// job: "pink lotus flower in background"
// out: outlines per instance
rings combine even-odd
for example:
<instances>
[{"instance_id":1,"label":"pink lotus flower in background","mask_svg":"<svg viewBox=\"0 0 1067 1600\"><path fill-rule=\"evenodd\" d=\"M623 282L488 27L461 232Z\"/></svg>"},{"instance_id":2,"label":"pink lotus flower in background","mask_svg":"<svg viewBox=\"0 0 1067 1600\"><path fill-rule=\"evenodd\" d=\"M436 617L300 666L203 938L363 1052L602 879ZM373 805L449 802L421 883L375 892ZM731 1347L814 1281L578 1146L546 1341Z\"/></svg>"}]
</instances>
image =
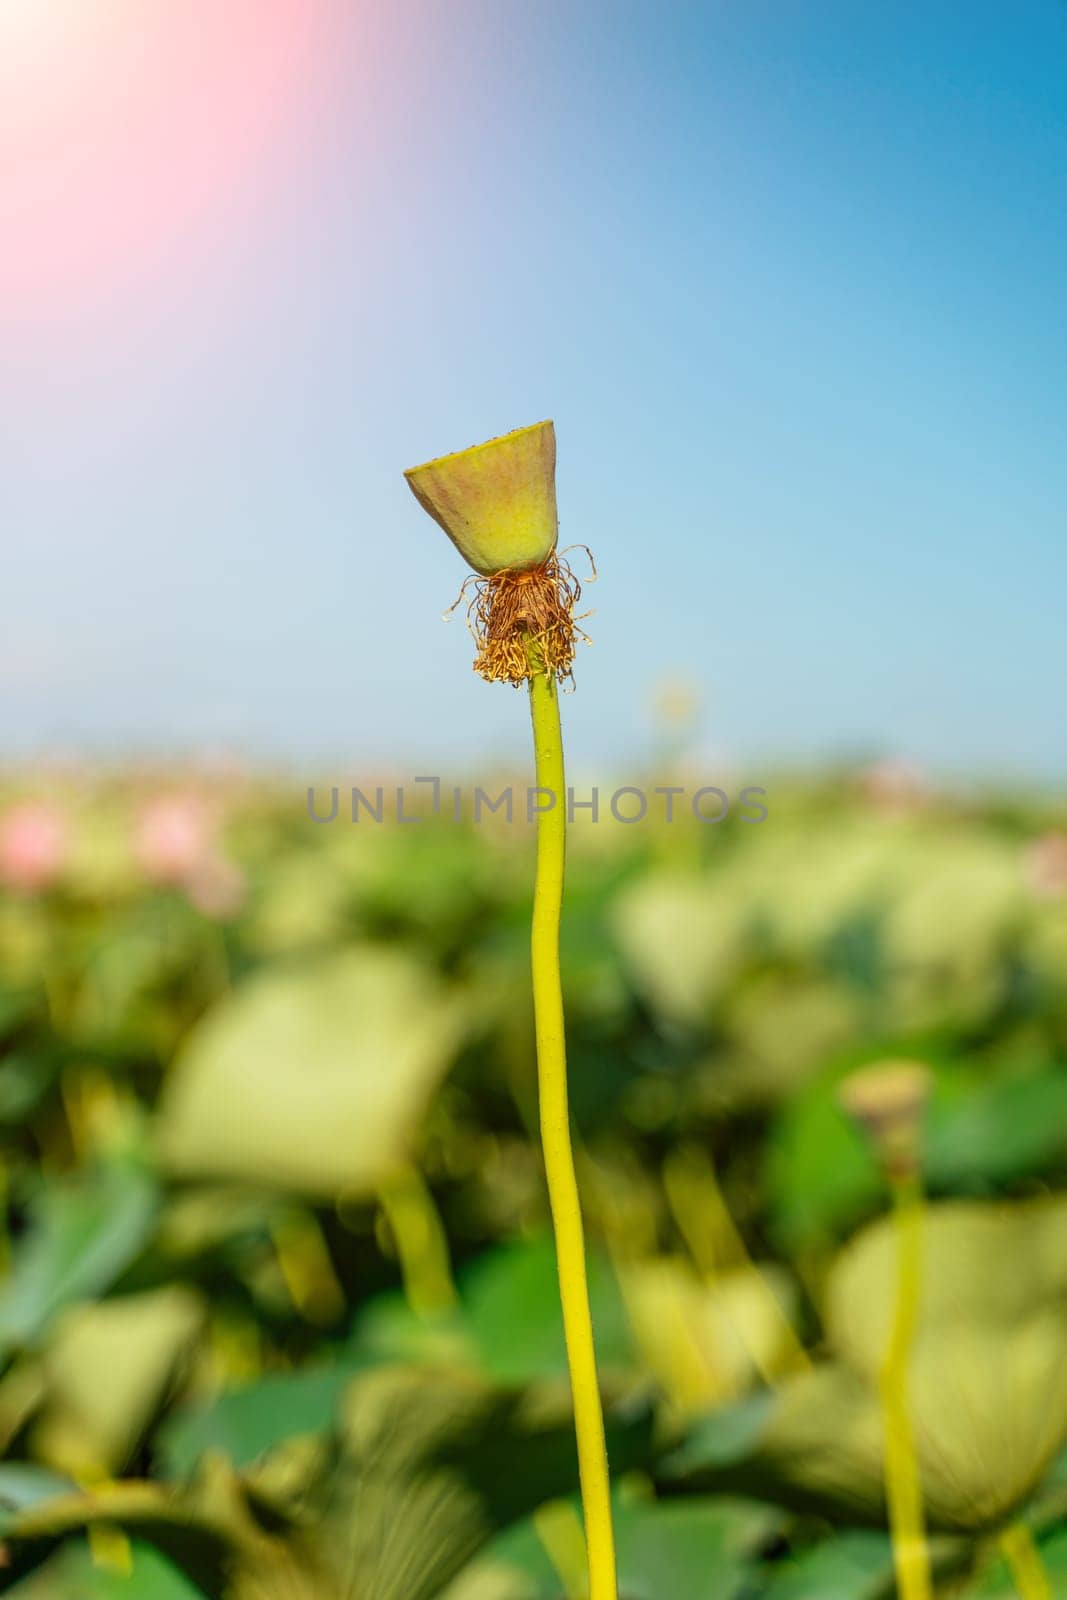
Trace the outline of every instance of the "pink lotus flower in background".
<instances>
[{"instance_id":1,"label":"pink lotus flower in background","mask_svg":"<svg viewBox=\"0 0 1067 1600\"><path fill-rule=\"evenodd\" d=\"M192 905L205 916L218 921L228 920L239 913L245 902L247 891L246 878L240 867L231 859L220 854L212 854L200 861L184 884L185 890Z\"/></svg>"},{"instance_id":2,"label":"pink lotus flower in background","mask_svg":"<svg viewBox=\"0 0 1067 1600\"><path fill-rule=\"evenodd\" d=\"M931 783L919 764L905 757L892 757L871 764L860 774L860 786L865 797L875 808L891 815L904 815L923 809L931 797Z\"/></svg>"},{"instance_id":3,"label":"pink lotus flower in background","mask_svg":"<svg viewBox=\"0 0 1067 1600\"><path fill-rule=\"evenodd\" d=\"M1024 871L1030 887L1035 896L1042 899L1052 899L1067 895L1067 832L1048 831L1030 844L1024 857Z\"/></svg>"},{"instance_id":4,"label":"pink lotus flower in background","mask_svg":"<svg viewBox=\"0 0 1067 1600\"><path fill-rule=\"evenodd\" d=\"M135 853L147 878L157 886L181 889L198 912L215 920L226 920L236 915L244 905L248 888L241 868L221 850L219 843L219 807L209 797L194 790L176 790L155 795L141 806L135 828Z\"/></svg>"},{"instance_id":5,"label":"pink lotus flower in background","mask_svg":"<svg viewBox=\"0 0 1067 1600\"><path fill-rule=\"evenodd\" d=\"M53 884L60 875L66 862L69 844L69 827L64 813L50 802L26 800L12 807L0 820L0 880L10 888L26 894L38 893Z\"/></svg>"},{"instance_id":6,"label":"pink lotus flower in background","mask_svg":"<svg viewBox=\"0 0 1067 1600\"><path fill-rule=\"evenodd\" d=\"M136 822L134 847L137 858L146 876L158 885L179 886L186 882L215 851L216 825L214 815L203 797L190 791L156 795L143 805Z\"/></svg>"}]
</instances>

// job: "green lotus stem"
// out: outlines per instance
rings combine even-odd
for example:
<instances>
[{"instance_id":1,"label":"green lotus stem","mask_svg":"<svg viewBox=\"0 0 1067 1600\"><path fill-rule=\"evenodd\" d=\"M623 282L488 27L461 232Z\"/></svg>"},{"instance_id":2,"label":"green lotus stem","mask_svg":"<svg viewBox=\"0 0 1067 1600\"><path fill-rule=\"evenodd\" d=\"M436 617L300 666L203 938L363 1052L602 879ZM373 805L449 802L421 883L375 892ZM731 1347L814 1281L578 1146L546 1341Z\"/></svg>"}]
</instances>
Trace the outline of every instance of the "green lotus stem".
<instances>
[{"instance_id":1,"label":"green lotus stem","mask_svg":"<svg viewBox=\"0 0 1067 1600\"><path fill-rule=\"evenodd\" d=\"M340 1317L344 1308L344 1295L336 1276L321 1227L313 1212L304 1209L294 1210L270 1220L269 1231L279 1269L292 1302L297 1311L313 1324L328 1325Z\"/></svg>"},{"instance_id":2,"label":"green lotus stem","mask_svg":"<svg viewBox=\"0 0 1067 1600\"><path fill-rule=\"evenodd\" d=\"M11 1246L10 1231L10 1191L8 1169L6 1162L0 1156L0 1278L6 1277L10 1269Z\"/></svg>"},{"instance_id":3,"label":"green lotus stem","mask_svg":"<svg viewBox=\"0 0 1067 1600\"><path fill-rule=\"evenodd\" d=\"M119 1524L105 1521L90 1523L86 1530L87 1543L93 1568L128 1579L133 1572L133 1555L130 1539ZM73 1475L81 1488L91 1493L100 1493L113 1487L115 1482L105 1465L97 1463L86 1463Z\"/></svg>"},{"instance_id":4,"label":"green lotus stem","mask_svg":"<svg viewBox=\"0 0 1067 1600\"><path fill-rule=\"evenodd\" d=\"M445 532L473 570L461 593L477 648L475 669L486 681L529 685L537 784L547 799L537 816L537 852L531 942L532 978L542 1144L556 1249L561 1304L574 1409L590 1600L618 1600L608 1465L587 1280L583 1228L570 1130L559 944L566 838L564 767L556 681L571 675L577 634L574 612L581 586L557 551L558 525L555 483L555 425L546 420L406 470L405 476L418 502Z\"/></svg>"},{"instance_id":5,"label":"green lotus stem","mask_svg":"<svg viewBox=\"0 0 1067 1600\"><path fill-rule=\"evenodd\" d=\"M97 1569L127 1579L133 1574L133 1556L130 1540L120 1527L113 1524L99 1523L87 1529L87 1541L92 1565Z\"/></svg>"},{"instance_id":6,"label":"green lotus stem","mask_svg":"<svg viewBox=\"0 0 1067 1600\"><path fill-rule=\"evenodd\" d=\"M533 1515L533 1525L539 1540L562 1586L565 1600L583 1600L586 1592L586 1544L582 1524L574 1506L568 1501L552 1501L541 1506Z\"/></svg>"},{"instance_id":7,"label":"green lotus stem","mask_svg":"<svg viewBox=\"0 0 1067 1600\"><path fill-rule=\"evenodd\" d=\"M813 1366L781 1304L750 1254L723 1196L714 1165L705 1152L693 1146L680 1148L663 1161L663 1181L668 1203L697 1267L709 1286L720 1276L725 1257L746 1273L770 1324L777 1327L782 1346L779 1359L768 1361L761 1349L749 1339L743 1326L737 1330L757 1370L766 1383L773 1385L785 1373L809 1372Z\"/></svg>"},{"instance_id":8,"label":"green lotus stem","mask_svg":"<svg viewBox=\"0 0 1067 1600\"><path fill-rule=\"evenodd\" d=\"M1025 1523L1017 1522L1005 1529L999 1536L999 1545L1010 1570L1021 1600L1053 1600L1052 1584L1030 1529Z\"/></svg>"},{"instance_id":9,"label":"green lotus stem","mask_svg":"<svg viewBox=\"0 0 1067 1600\"><path fill-rule=\"evenodd\" d=\"M531 941L532 976L542 1144L555 1241L562 1312L573 1399L589 1578L589 1600L617 1600L616 1565L610 1499L610 1483L587 1280L584 1235L570 1131L559 942L565 859L566 816L563 750L556 682L543 671L534 671L529 682L537 786L555 797L552 805L538 813L536 866Z\"/></svg>"},{"instance_id":10,"label":"green lotus stem","mask_svg":"<svg viewBox=\"0 0 1067 1600\"><path fill-rule=\"evenodd\" d=\"M457 1302L445 1229L428 1186L415 1163L406 1163L397 1167L379 1187L378 1200L391 1228L408 1304L416 1315L429 1320L453 1310Z\"/></svg>"},{"instance_id":11,"label":"green lotus stem","mask_svg":"<svg viewBox=\"0 0 1067 1600\"><path fill-rule=\"evenodd\" d=\"M931 1600L932 1591L924 1522L921 1484L908 1399L908 1368L918 1322L920 1300L923 1197L917 1172L913 1170L890 1177L897 1248L896 1298L889 1344L880 1376L885 1432L885 1469L888 1512L900 1600Z\"/></svg>"}]
</instances>

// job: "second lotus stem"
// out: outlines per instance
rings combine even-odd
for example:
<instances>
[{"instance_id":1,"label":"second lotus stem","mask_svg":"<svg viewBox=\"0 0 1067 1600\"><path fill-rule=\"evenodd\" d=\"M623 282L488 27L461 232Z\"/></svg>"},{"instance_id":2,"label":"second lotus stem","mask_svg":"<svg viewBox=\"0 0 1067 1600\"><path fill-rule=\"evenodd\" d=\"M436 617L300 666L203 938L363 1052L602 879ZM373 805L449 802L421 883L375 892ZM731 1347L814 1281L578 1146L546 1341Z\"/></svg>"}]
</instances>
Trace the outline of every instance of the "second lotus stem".
<instances>
[{"instance_id":1,"label":"second lotus stem","mask_svg":"<svg viewBox=\"0 0 1067 1600\"><path fill-rule=\"evenodd\" d=\"M1030 1529L1025 1523L1016 1522L1005 1529L999 1536L1000 1549L1010 1570L1021 1600L1054 1600L1052 1584Z\"/></svg>"},{"instance_id":2,"label":"second lotus stem","mask_svg":"<svg viewBox=\"0 0 1067 1600\"><path fill-rule=\"evenodd\" d=\"M896 1296L890 1338L880 1377L885 1433L885 1475L889 1517L900 1600L930 1600L932 1593L928 1551L925 1534L921 1485L908 1397L908 1369L918 1321L920 1301L923 1197L918 1174L895 1177L891 1182L897 1255Z\"/></svg>"}]
</instances>

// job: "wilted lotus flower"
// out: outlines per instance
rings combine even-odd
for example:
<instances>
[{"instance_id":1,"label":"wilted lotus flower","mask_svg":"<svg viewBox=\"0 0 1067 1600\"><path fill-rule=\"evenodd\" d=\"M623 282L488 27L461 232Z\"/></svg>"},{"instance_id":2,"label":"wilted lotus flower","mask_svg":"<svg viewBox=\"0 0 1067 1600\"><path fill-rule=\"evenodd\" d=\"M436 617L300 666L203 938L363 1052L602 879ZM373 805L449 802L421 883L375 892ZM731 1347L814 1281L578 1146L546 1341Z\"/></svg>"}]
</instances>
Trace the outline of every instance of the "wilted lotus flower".
<instances>
[{"instance_id":1,"label":"wilted lotus flower","mask_svg":"<svg viewBox=\"0 0 1067 1600\"><path fill-rule=\"evenodd\" d=\"M203 798L193 793L174 793L155 796L145 803L137 819L135 834L136 855L147 877L156 884L173 886L184 884L213 855L215 831L214 821Z\"/></svg>"},{"instance_id":2,"label":"wilted lotus flower","mask_svg":"<svg viewBox=\"0 0 1067 1600\"><path fill-rule=\"evenodd\" d=\"M12 807L0 821L0 880L10 888L25 894L38 893L54 883L62 871L68 855L69 831L66 817L59 808L45 801L26 801Z\"/></svg>"},{"instance_id":3,"label":"wilted lotus flower","mask_svg":"<svg viewBox=\"0 0 1067 1600\"><path fill-rule=\"evenodd\" d=\"M1026 852L1024 867L1027 880L1035 896L1042 899L1052 899L1067 895L1067 833L1049 831L1033 842Z\"/></svg>"},{"instance_id":4,"label":"wilted lotus flower","mask_svg":"<svg viewBox=\"0 0 1067 1600\"><path fill-rule=\"evenodd\" d=\"M903 1060L878 1062L851 1074L841 1085L840 1100L843 1109L870 1141L881 1163L892 1176L904 1176L916 1170L919 1159L923 1116L929 1096L931 1079L930 1071L921 1063Z\"/></svg>"},{"instance_id":5,"label":"wilted lotus flower","mask_svg":"<svg viewBox=\"0 0 1067 1600\"><path fill-rule=\"evenodd\" d=\"M421 505L443 529L478 576L467 616L478 650L474 669L488 680L524 684L537 669L567 679L573 663L576 633L574 611L581 592L577 579L556 553L558 526L555 484L556 443L553 422L543 421L405 471L405 478Z\"/></svg>"}]
</instances>

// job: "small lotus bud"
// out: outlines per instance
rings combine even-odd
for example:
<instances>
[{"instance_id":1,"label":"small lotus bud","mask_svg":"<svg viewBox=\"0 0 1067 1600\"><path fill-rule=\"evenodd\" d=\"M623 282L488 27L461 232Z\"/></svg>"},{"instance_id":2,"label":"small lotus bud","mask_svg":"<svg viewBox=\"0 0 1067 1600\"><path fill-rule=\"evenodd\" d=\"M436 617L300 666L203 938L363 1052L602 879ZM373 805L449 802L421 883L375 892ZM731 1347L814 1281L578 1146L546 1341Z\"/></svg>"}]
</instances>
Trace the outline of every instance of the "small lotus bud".
<instances>
[{"instance_id":1,"label":"small lotus bud","mask_svg":"<svg viewBox=\"0 0 1067 1600\"><path fill-rule=\"evenodd\" d=\"M839 1096L843 1110L870 1141L881 1163L891 1177L905 1177L918 1170L923 1116L929 1095L931 1077L929 1069L917 1061L891 1060L875 1063L851 1074L841 1085Z\"/></svg>"}]
</instances>

